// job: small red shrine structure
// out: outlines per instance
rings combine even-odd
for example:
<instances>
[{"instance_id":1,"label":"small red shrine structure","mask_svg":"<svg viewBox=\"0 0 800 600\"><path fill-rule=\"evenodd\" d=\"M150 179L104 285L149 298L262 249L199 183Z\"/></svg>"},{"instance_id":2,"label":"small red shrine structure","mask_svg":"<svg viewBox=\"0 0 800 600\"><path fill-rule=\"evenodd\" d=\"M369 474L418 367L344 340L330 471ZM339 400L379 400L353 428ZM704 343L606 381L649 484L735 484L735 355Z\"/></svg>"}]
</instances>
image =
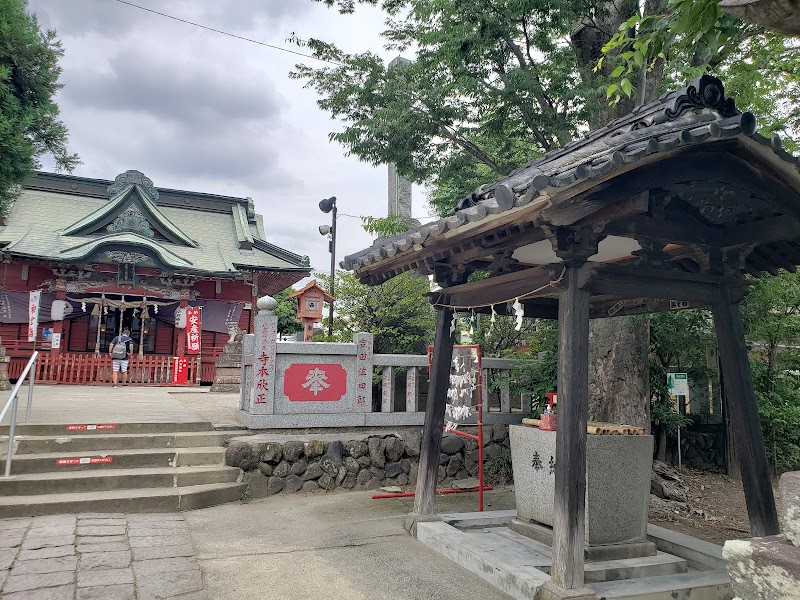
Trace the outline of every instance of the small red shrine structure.
<instances>
[{"instance_id":1,"label":"small red shrine structure","mask_svg":"<svg viewBox=\"0 0 800 600\"><path fill-rule=\"evenodd\" d=\"M189 357L189 382L213 382L216 360L233 330L252 331L254 299L277 292L310 275L309 260L265 241L264 218L255 213L252 199L157 188L140 171L130 170L109 181L41 172L28 182L0 225L0 337L10 356L9 377L18 377L35 344L27 340L29 291L42 291L36 347L41 353L36 375L39 381L90 384L107 382L109 373L107 352L111 339L127 326L135 343L135 356L131 362L132 382L169 385L171 358L186 356L185 307L201 308L201 354Z\"/></svg>"},{"instance_id":2,"label":"small red shrine structure","mask_svg":"<svg viewBox=\"0 0 800 600\"><path fill-rule=\"evenodd\" d=\"M304 341L313 341L313 324L322 321L323 315L323 302L333 302L335 299L323 289L318 284L316 280L312 280L303 288L288 295L287 298L297 298L297 321L304 324Z\"/></svg>"}]
</instances>

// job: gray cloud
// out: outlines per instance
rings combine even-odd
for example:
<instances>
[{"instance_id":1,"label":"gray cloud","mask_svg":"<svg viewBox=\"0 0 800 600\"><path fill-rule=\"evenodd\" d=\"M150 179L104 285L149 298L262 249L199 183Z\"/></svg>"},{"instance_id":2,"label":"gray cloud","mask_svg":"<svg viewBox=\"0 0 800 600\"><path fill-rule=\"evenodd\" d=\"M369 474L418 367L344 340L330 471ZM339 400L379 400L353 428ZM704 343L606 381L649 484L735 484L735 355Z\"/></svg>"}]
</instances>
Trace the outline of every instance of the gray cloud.
<instances>
[{"instance_id":1,"label":"gray cloud","mask_svg":"<svg viewBox=\"0 0 800 600\"><path fill-rule=\"evenodd\" d=\"M284 29L286 18L299 17L313 9L313 3L309 0L197 0L189 2L184 0L132 0L133 4L206 26L236 34L240 34L258 29L273 35ZM182 35L179 28L188 33L190 26L113 0L29 0L29 10L37 14L38 19L44 27L57 29L60 36L81 36L91 33L99 33L107 37L119 37L136 30L147 29L158 29L168 24L172 27L172 35ZM260 39L267 42L283 41L272 39Z\"/></svg>"},{"instance_id":2,"label":"gray cloud","mask_svg":"<svg viewBox=\"0 0 800 600\"><path fill-rule=\"evenodd\" d=\"M253 79L248 72L237 69L228 69L222 64L183 61L162 53L153 53L137 47L133 47L110 58L107 71L84 69L71 72L62 95L74 103L96 108L145 112L172 120L203 123L210 127L220 119L243 121L278 117L282 103L270 81Z\"/></svg>"}]
</instances>

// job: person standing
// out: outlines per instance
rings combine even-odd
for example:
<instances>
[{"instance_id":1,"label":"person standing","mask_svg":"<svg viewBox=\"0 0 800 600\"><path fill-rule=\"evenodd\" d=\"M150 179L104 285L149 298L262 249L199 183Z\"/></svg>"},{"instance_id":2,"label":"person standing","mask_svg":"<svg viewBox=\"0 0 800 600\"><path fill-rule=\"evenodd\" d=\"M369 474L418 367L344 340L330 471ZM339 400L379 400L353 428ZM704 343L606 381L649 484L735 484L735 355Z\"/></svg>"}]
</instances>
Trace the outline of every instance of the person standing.
<instances>
[{"instance_id":1,"label":"person standing","mask_svg":"<svg viewBox=\"0 0 800 600\"><path fill-rule=\"evenodd\" d=\"M122 335L115 336L111 342L109 348L109 354L112 359L112 383L114 388L117 387L119 372L122 371L122 382L123 386L127 387L127 376L130 356L133 351L133 340L130 336L130 329L126 327L122 330Z\"/></svg>"}]
</instances>

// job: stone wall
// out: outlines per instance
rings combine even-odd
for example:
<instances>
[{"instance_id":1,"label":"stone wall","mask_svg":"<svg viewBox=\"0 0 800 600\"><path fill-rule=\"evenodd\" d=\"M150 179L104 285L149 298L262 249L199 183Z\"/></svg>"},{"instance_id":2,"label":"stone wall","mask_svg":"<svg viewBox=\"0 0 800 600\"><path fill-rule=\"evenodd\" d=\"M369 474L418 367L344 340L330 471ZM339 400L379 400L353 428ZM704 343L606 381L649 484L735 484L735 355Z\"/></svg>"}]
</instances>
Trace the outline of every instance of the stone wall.
<instances>
[{"instance_id":1,"label":"stone wall","mask_svg":"<svg viewBox=\"0 0 800 600\"><path fill-rule=\"evenodd\" d=\"M265 433L231 439L226 451L226 465L242 468L251 489L251 497L261 497L281 493L293 493L299 491L333 490L337 488L348 490L371 490L394 485L411 491L416 483L422 429L417 427L404 430L388 432L292 435ZM450 434L445 434L442 443L438 483L440 487L452 487L455 481L476 477L478 456L477 442ZM509 456L508 426L484 426L484 464L496 457ZM476 433L474 428L464 428L471 433Z\"/></svg>"}]
</instances>

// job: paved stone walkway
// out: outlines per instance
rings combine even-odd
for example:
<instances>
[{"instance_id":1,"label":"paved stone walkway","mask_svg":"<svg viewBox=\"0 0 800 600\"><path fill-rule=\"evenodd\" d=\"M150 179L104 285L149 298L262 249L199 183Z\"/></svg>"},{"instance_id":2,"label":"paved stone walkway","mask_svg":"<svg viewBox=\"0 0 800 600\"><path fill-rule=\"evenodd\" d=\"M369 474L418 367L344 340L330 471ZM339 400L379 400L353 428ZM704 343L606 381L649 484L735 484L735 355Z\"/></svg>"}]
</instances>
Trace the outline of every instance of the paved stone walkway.
<instances>
[{"instance_id":1,"label":"paved stone walkway","mask_svg":"<svg viewBox=\"0 0 800 600\"><path fill-rule=\"evenodd\" d=\"M184 516L180 514L79 514L0 520L0 599L5 600L152 600L166 598L178 600L207 600L202 575L195 556L195 549Z\"/></svg>"}]
</instances>

